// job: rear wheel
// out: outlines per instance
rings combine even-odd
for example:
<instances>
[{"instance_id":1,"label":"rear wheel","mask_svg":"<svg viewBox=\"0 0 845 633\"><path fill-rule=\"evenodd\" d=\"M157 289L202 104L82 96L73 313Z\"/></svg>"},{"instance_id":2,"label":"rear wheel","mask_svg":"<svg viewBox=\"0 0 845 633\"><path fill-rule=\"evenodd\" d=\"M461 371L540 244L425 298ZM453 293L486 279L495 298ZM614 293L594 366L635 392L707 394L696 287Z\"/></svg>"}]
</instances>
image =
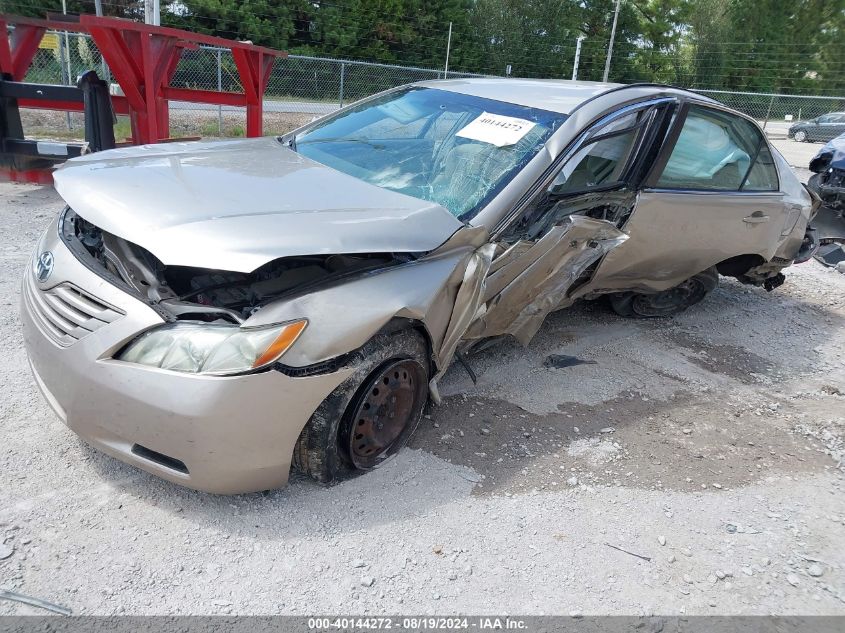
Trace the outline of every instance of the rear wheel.
<instances>
[{"instance_id":1,"label":"rear wheel","mask_svg":"<svg viewBox=\"0 0 845 633\"><path fill-rule=\"evenodd\" d=\"M429 373L428 350L424 337L411 328L377 335L355 354L348 366L355 366L355 372L326 398L303 429L294 452L294 468L323 483L329 483L375 467L397 452L408 440L418 425L427 398Z\"/></svg>"},{"instance_id":2,"label":"rear wheel","mask_svg":"<svg viewBox=\"0 0 845 633\"><path fill-rule=\"evenodd\" d=\"M622 293L610 296L610 302L615 312L622 316L636 318L649 318L666 317L681 313L691 306L701 301L713 290L718 286L718 274L714 266L671 288L654 294Z\"/></svg>"},{"instance_id":3,"label":"rear wheel","mask_svg":"<svg viewBox=\"0 0 845 633\"><path fill-rule=\"evenodd\" d=\"M794 139L799 142L803 142L807 141L808 137L807 132L804 130L799 130L794 133Z\"/></svg>"}]
</instances>

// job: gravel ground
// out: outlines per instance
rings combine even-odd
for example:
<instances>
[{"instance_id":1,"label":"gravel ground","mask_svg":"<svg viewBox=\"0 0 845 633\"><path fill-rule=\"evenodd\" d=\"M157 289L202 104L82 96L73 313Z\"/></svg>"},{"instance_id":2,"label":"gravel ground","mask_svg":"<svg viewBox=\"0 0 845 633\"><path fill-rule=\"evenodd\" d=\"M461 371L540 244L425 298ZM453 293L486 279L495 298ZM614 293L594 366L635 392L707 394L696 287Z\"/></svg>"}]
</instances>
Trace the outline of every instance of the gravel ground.
<instances>
[{"instance_id":1,"label":"gravel ground","mask_svg":"<svg viewBox=\"0 0 845 633\"><path fill-rule=\"evenodd\" d=\"M0 587L66 605L78 614L468 613L567 614L845 614L845 394L845 277L812 262L787 270L787 283L772 294L727 280L702 304L676 319L639 322L617 318L602 303L582 304L551 316L529 348L503 343L468 357L479 379L475 386L459 365L443 381L444 405L429 410L410 447L375 472L327 489L297 478L285 490L225 498L197 493L164 482L89 449L54 417L31 380L21 341L17 311L19 279L34 242L61 204L50 188L2 184L0 198L5 238L0 248L1 328L6 350L0 361L0 568ZM31 608L0 600L0 614L35 613ZM555 369L552 355L573 357L571 366Z\"/></svg>"}]
</instances>

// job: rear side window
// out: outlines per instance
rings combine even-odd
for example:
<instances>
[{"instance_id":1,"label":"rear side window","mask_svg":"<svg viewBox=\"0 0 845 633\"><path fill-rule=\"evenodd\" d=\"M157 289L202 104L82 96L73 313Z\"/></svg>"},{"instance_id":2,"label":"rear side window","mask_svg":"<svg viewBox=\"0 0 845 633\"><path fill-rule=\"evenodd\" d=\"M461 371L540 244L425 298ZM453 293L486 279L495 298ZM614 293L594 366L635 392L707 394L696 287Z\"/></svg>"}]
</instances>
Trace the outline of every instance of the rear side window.
<instances>
[{"instance_id":1,"label":"rear side window","mask_svg":"<svg viewBox=\"0 0 845 633\"><path fill-rule=\"evenodd\" d=\"M664 170L656 184L657 188L676 189L746 191L774 191L778 189L777 172L770 152L764 138L756 126L744 118L728 113L700 106L691 106L678 139Z\"/></svg>"},{"instance_id":2,"label":"rear side window","mask_svg":"<svg viewBox=\"0 0 845 633\"><path fill-rule=\"evenodd\" d=\"M754 162L742 188L743 191L774 191L778 190L779 186L776 169L772 155L766 143L762 143L757 158Z\"/></svg>"}]
</instances>

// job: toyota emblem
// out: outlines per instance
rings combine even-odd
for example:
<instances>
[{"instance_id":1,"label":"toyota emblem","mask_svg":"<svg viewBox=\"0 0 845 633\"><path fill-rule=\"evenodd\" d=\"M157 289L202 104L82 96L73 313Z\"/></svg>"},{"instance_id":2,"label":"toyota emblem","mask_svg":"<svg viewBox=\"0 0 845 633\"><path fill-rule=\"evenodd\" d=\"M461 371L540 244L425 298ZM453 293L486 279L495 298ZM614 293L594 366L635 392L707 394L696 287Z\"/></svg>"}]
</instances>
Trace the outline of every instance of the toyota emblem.
<instances>
[{"instance_id":1,"label":"toyota emblem","mask_svg":"<svg viewBox=\"0 0 845 633\"><path fill-rule=\"evenodd\" d=\"M54 257L51 251L43 251L38 257L35 263L35 274L39 282L46 282L53 270L54 264Z\"/></svg>"}]
</instances>

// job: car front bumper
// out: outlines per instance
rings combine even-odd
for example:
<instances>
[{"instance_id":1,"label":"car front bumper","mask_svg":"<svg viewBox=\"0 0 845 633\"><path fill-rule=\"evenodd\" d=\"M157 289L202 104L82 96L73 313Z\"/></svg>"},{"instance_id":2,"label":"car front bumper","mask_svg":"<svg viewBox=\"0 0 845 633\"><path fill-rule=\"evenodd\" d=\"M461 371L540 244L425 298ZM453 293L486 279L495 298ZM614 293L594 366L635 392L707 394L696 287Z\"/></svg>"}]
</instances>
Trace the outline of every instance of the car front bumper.
<instances>
[{"instance_id":1,"label":"car front bumper","mask_svg":"<svg viewBox=\"0 0 845 633\"><path fill-rule=\"evenodd\" d=\"M320 403L351 373L351 369L296 379L274 370L241 376L219 377L177 373L113 360L112 356L139 333L164 321L152 308L108 282L82 264L60 240L54 223L40 240L32 262L23 275L21 308L24 340L34 377L44 396L61 420L91 445L116 458L175 483L208 492L229 494L277 488L287 483L293 450L300 432ZM68 333L67 322L60 317L69 308L64 297L80 302L83 312L98 313L85 327ZM34 261L47 250L53 254L53 272L43 284L36 279Z\"/></svg>"}]
</instances>

